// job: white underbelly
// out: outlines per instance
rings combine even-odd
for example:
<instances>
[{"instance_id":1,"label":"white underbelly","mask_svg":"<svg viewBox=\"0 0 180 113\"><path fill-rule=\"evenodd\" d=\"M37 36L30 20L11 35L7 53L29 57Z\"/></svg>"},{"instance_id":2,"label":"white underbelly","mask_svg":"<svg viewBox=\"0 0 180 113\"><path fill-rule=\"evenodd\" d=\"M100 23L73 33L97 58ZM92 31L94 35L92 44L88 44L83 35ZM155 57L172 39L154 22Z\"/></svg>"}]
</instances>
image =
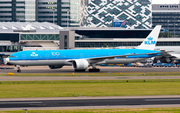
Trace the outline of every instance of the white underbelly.
<instances>
[{"instance_id":1,"label":"white underbelly","mask_svg":"<svg viewBox=\"0 0 180 113\"><path fill-rule=\"evenodd\" d=\"M15 65L28 66L36 66L51 65L66 65L67 63L67 65L72 63L68 62L64 61L66 60L22 60L20 61L9 61L9 64Z\"/></svg>"},{"instance_id":2,"label":"white underbelly","mask_svg":"<svg viewBox=\"0 0 180 113\"><path fill-rule=\"evenodd\" d=\"M140 61L148 58L122 58L120 59L106 60L106 63L109 64L123 64L134 63L138 61Z\"/></svg>"}]
</instances>

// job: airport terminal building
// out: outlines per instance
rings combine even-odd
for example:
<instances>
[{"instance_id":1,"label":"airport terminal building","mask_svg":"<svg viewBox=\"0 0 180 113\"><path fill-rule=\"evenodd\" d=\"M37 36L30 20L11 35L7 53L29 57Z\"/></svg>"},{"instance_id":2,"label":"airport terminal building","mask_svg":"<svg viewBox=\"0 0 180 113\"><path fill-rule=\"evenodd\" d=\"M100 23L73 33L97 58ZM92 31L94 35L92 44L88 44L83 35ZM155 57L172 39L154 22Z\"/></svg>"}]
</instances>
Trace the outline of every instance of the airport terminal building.
<instances>
[{"instance_id":1,"label":"airport terminal building","mask_svg":"<svg viewBox=\"0 0 180 113\"><path fill-rule=\"evenodd\" d=\"M61 37L60 31L65 31L69 33L70 32L74 32L74 34L71 34L72 39L68 40L69 42L72 46L67 47L67 49L78 48L96 48L117 47L135 47L141 44L141 43L148 35L151 31L151 29L135 29L113 28L115 27L107 28L74 28L64 29L61 27L57 25L50 23L45 22L41 23L37 22L1 22L0 25L0 54L1 56L5 55L5 56L9 55L13 52L21 51L24 49L22 48L31 47L29 48L38 47L42 47L45 49L63 49L60 44L64 44L64 42L59 40L63 39L64 41L64 37ZM164 38L160 37L157 43L158 48L159 47L161 46L166 47L180 47L180 38Z\"/></svg>"},{"instance_id":2,"label":"airport terminal building","mask_svg":"<svg viewBox=\"0 0 180 113\"><path fill-rule=\"evenodd\" d=\"M49 23L45 22L41 23L37 22L1 22L0 25L0 58L9 56L11 54L18 51L22 51L24 47L44 47L48 49L59 49L58 42L59 44L59 31L63 30L63 28L54 24Z\"/></svg>"},{"instance_id":3,"label":"airport terminal building","mask_svg":"<svg viewBox=\"0 0 180 113\"><path fill-rule=\"evenodd\" d=\"M14 0L15 2L11 2L12 0L7 0L0 3L0 45L0 58L6 57L14 52L20 51L32 48L33 49L37 49L41 48L46 49L54 49L99 48L107 48L122 47L131 48L140 45L143 40L148 36L152 29L156 25L162 25L162 31L163 31L170 30L172 37L168 38L159 37L157 44L157 48L164 49L168 48L172 48L178 50L180 46L180 38L176 38L180 31L180 25L179 21L180 17L180 8L179 4L177 5L155 5L151 6L151 0L139 0L135 1L129 0L115 0L111 1L107 0L68 0L70 1L62 0ZM127 29L119 27L113 27L113 19L126 20L127 24Z\"/></svg>"}]
</instances>

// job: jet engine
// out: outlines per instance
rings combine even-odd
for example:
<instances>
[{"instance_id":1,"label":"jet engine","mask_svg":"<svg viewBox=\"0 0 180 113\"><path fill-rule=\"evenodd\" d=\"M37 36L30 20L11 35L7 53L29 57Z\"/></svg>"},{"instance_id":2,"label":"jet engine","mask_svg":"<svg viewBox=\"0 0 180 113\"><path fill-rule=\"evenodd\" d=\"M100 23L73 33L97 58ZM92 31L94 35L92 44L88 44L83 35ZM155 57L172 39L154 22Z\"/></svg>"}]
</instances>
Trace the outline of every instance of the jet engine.
<instances>
[{"instance_id":1,"label":"jet engine","mask_svg":"<svg viewBox=\"0 0 180 113\"><path fill-rule=\"evenodd\" d=\"M51 69L58 69L63 67L63 65L49 65L48 67Z\"/></svg>"},{"instance_id":2,"label":"jet engine","mask_svg":"<svg viewBox=\"0 0 180 113\"><path fill-rule=\"evenodd\" d=\"M85 71L89 66L89 62L87 60L83 59L80 59L72 61L72 65L76 72L77 71Z\"/></svg>"}]
</instances>

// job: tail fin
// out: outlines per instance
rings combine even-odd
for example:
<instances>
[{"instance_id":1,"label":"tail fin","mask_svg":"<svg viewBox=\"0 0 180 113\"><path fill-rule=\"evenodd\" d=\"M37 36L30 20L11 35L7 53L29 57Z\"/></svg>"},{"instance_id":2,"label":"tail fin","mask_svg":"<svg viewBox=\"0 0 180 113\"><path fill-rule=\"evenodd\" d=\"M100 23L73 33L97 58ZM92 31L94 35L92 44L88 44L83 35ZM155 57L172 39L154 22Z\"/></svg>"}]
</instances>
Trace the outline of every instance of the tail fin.
<instances>
[{"instance_id":1,"label":"tail fin","mask_svg":"<svg viewBox=\"0 0 180 113\"><path fill-rule=\"evenodd\" d=\"M142 42L140 46L136 47L139 49L145 49L150 50L154 50L156 45L159 34L160 33L161 25L157 25L151 32L146 39Z\"/></svg>"}]
</instances>

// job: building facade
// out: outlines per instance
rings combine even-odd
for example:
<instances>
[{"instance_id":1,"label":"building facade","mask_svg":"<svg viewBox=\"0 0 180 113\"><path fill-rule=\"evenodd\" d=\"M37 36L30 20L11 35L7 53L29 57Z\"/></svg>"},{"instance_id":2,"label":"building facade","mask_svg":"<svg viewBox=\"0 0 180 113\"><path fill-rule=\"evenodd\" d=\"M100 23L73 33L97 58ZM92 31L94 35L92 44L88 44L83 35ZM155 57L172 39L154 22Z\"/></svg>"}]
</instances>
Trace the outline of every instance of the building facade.
<instances>
[{"instance_id":1,"label":"building facade","mask_svg":"<svg viewBox=\"0 0 180 113\"><path fill-rule=\"evenodd\" d=\"M3 57L6 57L15 52L29 49L33 49L36 50L40 48L42 50L47 49L51 49L56 50L54 49L59 49L58 43L56 42L59 42L59 31L63 30L63 28L57 25L51 23L45 22L42 23L38 22L0 22L0 64Z\"/></svg>"},{"instance_id":2,"label":"building facade","mask_svg":"<svg viewBox=\"0 0 180 113\"><path fill-rule=\"evenodd\" d=\"M20 22L31 21L35 21L36 17L35 19L35 15L36 7L35 0L1 0L0 3L0 22Z\"/></svg>"},{"instance_id":3,"label":"building facade","mask_svg":"<svg viewBox=\"0 0 180 113\"><path fill-rule=\"evenodd\" d=\"M36 16L37 14L36 20L40 22L49 22L54 23L63 27L79 27L80 25L80 0L37 0L36 5L37 3L37 11Z\"/></svg>"},{"instance_id":4,"label":"building facade","mask_svg":"<svg viewBox=\"0 0 180 113\"><path fill-rule=\"evenodd\" d=\"M25 7L24 11L25 17L25 22L32 22L36 21L36 0L25 0Z\"/></svg>"},{"instance_id":5,"label":"building facade","mask_svg":"<svg viewBox=\"0 0 180 113\"><path fill-rule=\"evenodd\" d=\"M58 23L57 20L58 20L57 17L57 0L36 0L36 20L39 22L47 22L54 23Z\"/></svg>"},{"instance_id":6,"label":"building facade","mask_svg":"<svg viewBox=\"0 0 180 113\"><path fill-rule=\"evenodd\" d=\"M12 5L12 1L10 0L1 0L0 3L0 21L12 21L13 20L12 11L13 13Z\"/></svg>"},{"instance_id":7,"label":"building facade","mask_svg":"<svg viewBox=\"0 0 180 113\"><path fill-rule=\"evenodd\" d=\"M115 28L110 27L112 28L79 28L75 29L75 33L76 33L81 36L79 39L75 40L75 48L93 48L110 47L136 47L141 44L144 39L149 35L152 30L150 29L131 29L117 28L113 27ZM170 47L173 46L173 47L175 46L180 47L180 38L159 38L157 43L157 47L162 46Z\"/></svg>"},{"instance_id":8,"label":"building facade","mask_svg":"<svg viewBox=\"0 0 180 113\"><path fill-rule=\"evenodd\" d=\"M112 27L113 25L113 21L114 19L125 20L127 21L127 28L136 29L148 29L152 27L152 13L151 8L152 8L151 4L151 0L83 0L81 1L82 7L82 12L83 12L81 16L82 16L81 25L84 27Z\"/></svg>"},{"instance_id":9,"label":"building facade","mask_svg":"<svg viewBox=\"0 0 180 113\"><path fill-rule=\"evenodd\" d=\"M29 21L48 22L53 23L59 25L63 27L79 27L80 25L80 0L1 0L0 3L0 22L31 22Z\"/></svg>"},{"instance_id":10,"label":"building facade","mask_svg":"<svg viewBox=\"0 0 180 113\"><path fill-rule=\"evenodd\" d=\"M170 5L166 4L162 5L164 4L160 5L152 5L152 23L154 28L157 25L162 25L162 28L164 28L164 32L166 32L170 31L171 35L175 37L180 34L180 4L172 4Z\"/></svg>"}]
</instances>

